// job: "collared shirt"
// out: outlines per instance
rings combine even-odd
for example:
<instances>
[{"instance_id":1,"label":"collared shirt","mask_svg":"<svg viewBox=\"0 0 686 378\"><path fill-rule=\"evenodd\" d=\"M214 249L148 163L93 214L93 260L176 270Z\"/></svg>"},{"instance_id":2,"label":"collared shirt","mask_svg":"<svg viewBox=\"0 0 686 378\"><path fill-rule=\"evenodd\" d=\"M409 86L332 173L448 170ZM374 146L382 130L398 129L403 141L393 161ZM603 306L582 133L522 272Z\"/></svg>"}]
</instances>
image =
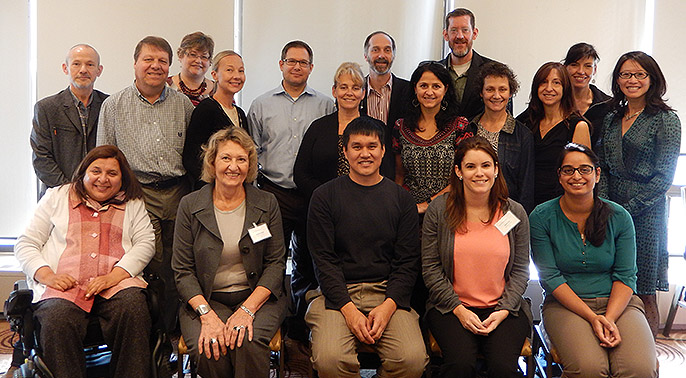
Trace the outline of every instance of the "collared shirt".
<instances>
[{"instance_id":1,"label":"collared shirt","mask_svg":"<svg viewBox=\"0 0 686 378\"><path fill-rule=\"evenodd\" d=\"M82 144L82 155L84 158L87 153L87 145L86 141L88 120L93 99L93 92L91 91L88 101L88 105L85 105L81 100L77 98L75 94L72 91L70 86L69 88L69 92L71 95L75 106L78 112L82 129L84 141Z\"/></svg>"},{"instance_id":2,"label":"collared shirt","mask_svg":"<svg viewBox=\"0 0 686 378\"><path fill-rule=\"evenodd\" d=\"M261 172L272 182L284 188L291 189L296 187L293 178L293 167L303 137L310 124L316 119L333 112L334 106L333 100L308 86L298 98L294 99L286 92L282 85L278 87L256 98L251 105L248 115L248 121L252 136L257 146L258 158Z\"/></svg>"},{"instance_id":3,"label":"collared shirt","mask_svg":"<svg viewBox=\"0 0 686 378\"><path fill-rule=\"evenodd\" d=\"M451 65L449 71L454 84L455 94L456 94L458 103L461 103L466 85L467 77L467 72L471 66L471 61L462 65Z\"/></svg>"},{"instance_id":4,"label":"collared shirt","mask_svg":"<svg viewBox=\"0 0 686 378\"><path fill-rule=\"evenodd\" d=\"M390 74L387 83L382 86L380 92L372 88L369 77L368 75L366 79L367 91L367 115L381 121L385 124L387 123L389 109L392 90L392 77Z\"/></svg>"},{"instance_id":5,"label":"collared shirt","mask_svg":"<svg viewBox=\"0 0 686 378\"><path fill-rule=\"evenodd\" d=\"M71 94L74 104L77 109L79 114L82 127L86 127L88 121L89 115L90 110L93 99L93 92L91 91L88 101L88 105L83 104L83 102L79 99L76 96L69 87L69 93Z\"/></svg>"},{"instance_id":6,"label":"collared shirt","mask_svg":"<svg viewBox=\"0 0 686 378\"><path fill-rule=\"evenodd\" d=\"M505 132L509 134L513 134L515 127L515 119L511 114L507 113L507 117L505 122L500 131L494 132L485 129L481 123L480 120L483 115L483 113L475 117L475 118L472 122L476 123L477 127L477 135L483 137L488 140L496 152L498 152L498 144L499 140L500 132Z\"/></svg>"},{"instance_id":7,"label":"collared shirt","mask_svg":"<svg viewBox=\"0 0 686 378\"><path fill-rule=\"evenodd\" d=\"M182 156L187 126L194 108L191 102L185 95L166 86L157 100L151 104L139 91L134 84L111 96L103 103L99 120L97 135L97 145L110 144L118 146L126 156L133 170L140 182L146 184L182 176L186 173L182 163Z\"/></svg>"}]
</instances>

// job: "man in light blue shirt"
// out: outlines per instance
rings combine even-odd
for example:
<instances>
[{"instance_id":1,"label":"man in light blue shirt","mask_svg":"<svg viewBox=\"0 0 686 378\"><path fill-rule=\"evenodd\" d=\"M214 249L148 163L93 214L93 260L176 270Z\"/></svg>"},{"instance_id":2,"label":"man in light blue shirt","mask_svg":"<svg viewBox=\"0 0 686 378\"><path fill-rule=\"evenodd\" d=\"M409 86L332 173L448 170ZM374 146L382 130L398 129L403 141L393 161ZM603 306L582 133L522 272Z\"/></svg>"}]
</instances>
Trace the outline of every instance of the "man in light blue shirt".
<instances>
[{"instance_id":1,"label":"man in light blue shirt","mask_svg":"<svg viewBox=\"0 0 686 378\"><path fill-rule=\"evenodd\" d=\"M279 64L284 78L278 87L256 98L251 105L248 114L248 121L251 133L257 146L260 173L258 177L258 185L262 189L273 193L279 202L283 223L286 246L290 246L292 240L293 250L292 292L296 307L296 314L289 322L289 338L306 341L308 336L304 322L304 314L307 307L304 294L309 290L317 287L307 243L305 228L308 200L299 193L293 180L293 167L301 142L306 130L314 120L335 111L333 100L308 86L307 81L314 66L312 60L313 56L311 47L303 41L291 41L284 46Z\"/></svg>"}]
</instances>

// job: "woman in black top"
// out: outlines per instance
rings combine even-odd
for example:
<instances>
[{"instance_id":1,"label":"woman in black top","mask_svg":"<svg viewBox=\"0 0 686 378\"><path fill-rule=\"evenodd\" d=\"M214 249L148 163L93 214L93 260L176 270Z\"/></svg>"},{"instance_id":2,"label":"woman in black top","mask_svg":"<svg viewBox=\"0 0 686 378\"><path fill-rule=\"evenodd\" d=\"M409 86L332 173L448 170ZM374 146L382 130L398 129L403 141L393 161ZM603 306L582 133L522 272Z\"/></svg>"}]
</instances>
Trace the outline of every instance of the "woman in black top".
<instances>
[{"instance_id":1,"label":"woman in black top","mask_svg":"<svg viewBox=\"0 0 686 378\"><path fill-rule=\"evenodd\" d=\"M314 190L323 183L342 175L348 174L349 170L348 163L343 154L342 135L349 122L360 116L359 105L364 96L364 76L358 63L350 62L344 62L339 67L334 75L334 83L332 89L332 94L337 104L337 111L313 121L303 137L294 166L294 180L298 188L305 196L309 200Z\"/></svg>"},{"instance_id":2,"label":"woman in black top","mask_svg":"<svg viewBox=\"0 0 686 378\"><path fill-rule=\"evenodd\" d=\"M611 98L591 83L596 72L599 56L593 45L582 42L574 45L569 49L563 62L569 74L572 85L576 110L587 119L592 130L591 139L593 149L602 135L602 131L603 119L609 111L609 105Z\"/></svg>"},{"instance_id":3,"label":"woman in black top","mask_svg":"<svg viewBox=\"0 0 686 378\"><path fill-rule=\"evenodd\" d=\"M234 126L238 126L248 132L247 119L243 110L234 103L234 96L243 88L245 81L245 75L242 57L232 50L224 50L215 56L211 73L217 84L216 92L211 96L200 102L192 114L187 131L183 154L183 164L196 189L205 184L200 179L202 167L201 148L217 130Z\"/></svg>"},{"instance_id":4,"label":"woman in black top","mask_svg":"<svg viewBox=\"0 0 686 378\"><path fill-rule=\"evenodd\" d=\"M557 161L565 145L570 142L590 146L590 127L586 121L575 109L572 87L569 75L566 69L562 64L555 62L549 62L542 65L533 77L529 107L516 118L529 127L534 136L535 174L534 201L536 205L561 195L562 191L557 178Z\"/></svg>"}]
</instances>

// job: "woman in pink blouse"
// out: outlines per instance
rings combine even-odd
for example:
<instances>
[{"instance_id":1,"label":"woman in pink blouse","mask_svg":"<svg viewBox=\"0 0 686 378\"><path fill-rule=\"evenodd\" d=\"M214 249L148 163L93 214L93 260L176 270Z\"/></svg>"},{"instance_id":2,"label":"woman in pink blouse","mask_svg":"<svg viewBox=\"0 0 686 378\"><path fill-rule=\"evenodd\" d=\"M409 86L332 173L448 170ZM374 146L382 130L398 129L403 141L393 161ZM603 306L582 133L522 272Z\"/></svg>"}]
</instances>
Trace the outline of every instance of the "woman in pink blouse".
<instances>
[{"instance_id":1,"label":"woman in pink blouse","mask_svg":"<svg viewBox=\"0 0 686 378\"><path fill-rule=\"evenodd\" d=\"M457 147L449 180L452 190L431 202L424 217L422 244L422 270L424 282L430 293L425 317L432 333L441 349L444 360L439 377L477 377L477 355L482 353L487 363L487 377L519 377L517 361L526 337L530 332L531 312L529 303L523 299L529 276L529 228L527 214L520 204L508 198L508 191L498 163L496 152L485 138L479 136L463 140Z\"/></svg>"},{"instance_id":2,"label":"woman in pink blouse","mask_svg":"<svg viewBox=\"0 0 686 378\"><path fill-rule=\"evenodd\" d=\"M98 318L105 340L112 349L111 377L148 377L150 373L149 337L151 324L141 273L154 254L154 233L142 197L142 189L122 152L116 146L106 145L97 147L88 153L75 172L72 182L49 190L41 200L29 226L17 240L15 254L34 294L34 314L41 326L39 337L44 359L55 377L86 377L85 359L83 341L89 321L93 316Z\"/></svg>"}]
</instances>

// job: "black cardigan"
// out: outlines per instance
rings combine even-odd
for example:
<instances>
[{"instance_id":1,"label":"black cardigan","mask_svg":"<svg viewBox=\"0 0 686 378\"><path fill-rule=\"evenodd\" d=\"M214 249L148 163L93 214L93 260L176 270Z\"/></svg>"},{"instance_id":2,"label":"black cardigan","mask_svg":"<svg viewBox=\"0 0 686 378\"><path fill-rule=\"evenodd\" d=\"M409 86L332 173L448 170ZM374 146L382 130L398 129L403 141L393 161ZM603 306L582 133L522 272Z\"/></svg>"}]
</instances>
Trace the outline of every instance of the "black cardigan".
<instances>
[{"instance_id":1,"label":"black cardigan","mask_svg":"<svg viewBox=\"0 0 686 378\"><path fill-rule=\"evenodd\" d=\"M234 126L232 122L219 103L210 96L199 103L193 112L187 130L182 158L184 167L197 190L199 182L202 170L201 150L201 146L206 143L213 134L219 130L227 127ZM239 118L239 126L249 133L246 116L243 110L239 107L235 105Z\"/></svg>"}]
</instances>

